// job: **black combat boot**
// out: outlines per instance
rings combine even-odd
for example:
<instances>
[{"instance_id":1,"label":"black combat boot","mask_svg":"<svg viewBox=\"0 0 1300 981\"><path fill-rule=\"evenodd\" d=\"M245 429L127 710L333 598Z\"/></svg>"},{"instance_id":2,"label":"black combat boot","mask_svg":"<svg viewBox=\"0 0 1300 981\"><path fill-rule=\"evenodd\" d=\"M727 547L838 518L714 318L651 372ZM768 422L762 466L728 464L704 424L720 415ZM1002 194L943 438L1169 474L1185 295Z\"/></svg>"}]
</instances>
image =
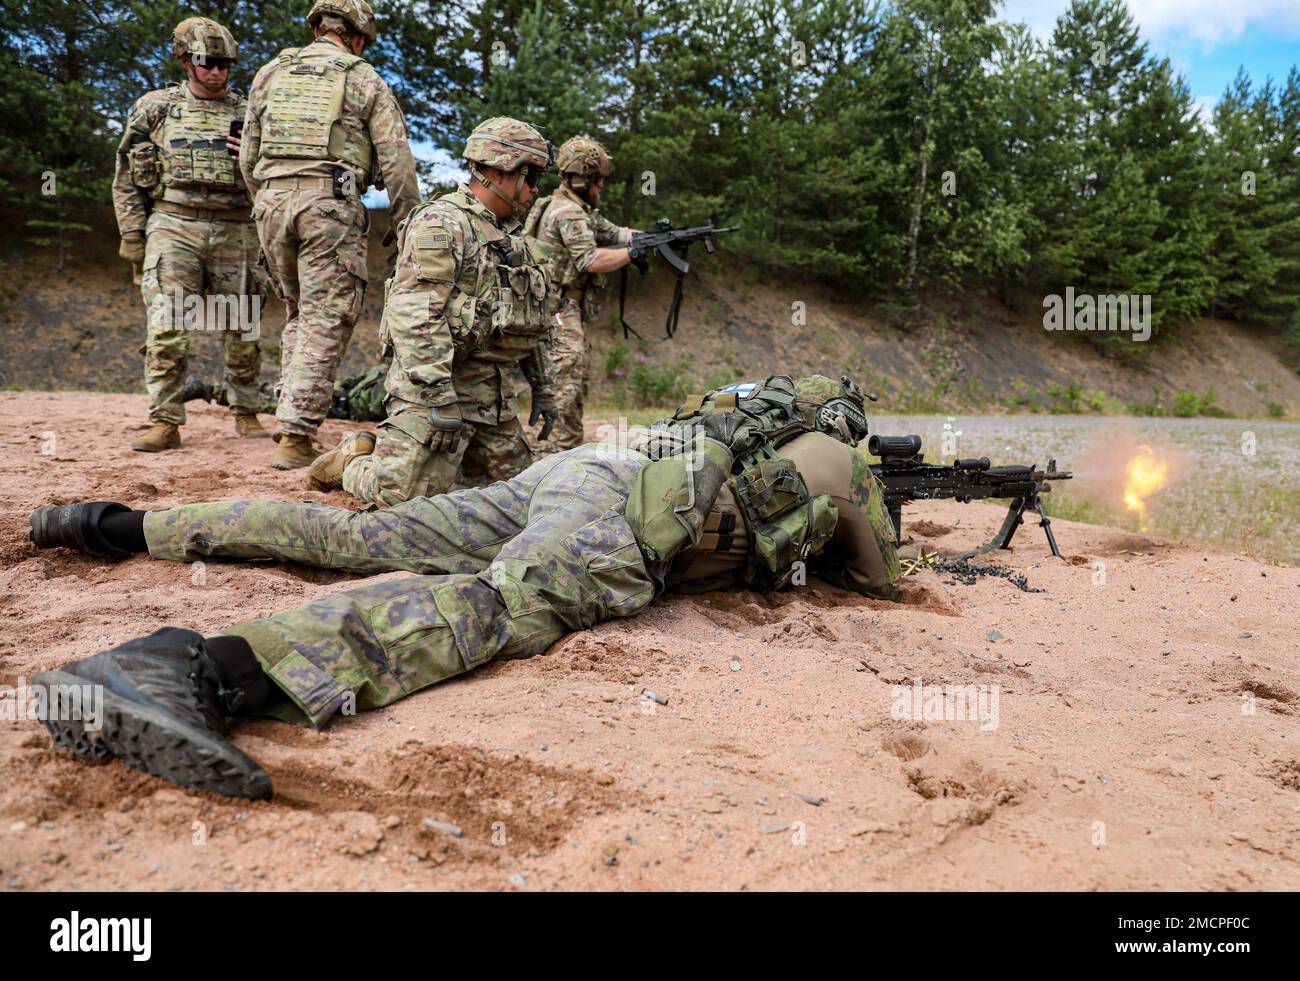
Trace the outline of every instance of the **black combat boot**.
<instances>
[{"instance_id":1,"label":"black combat boot","mask_svg":"<svg viewBox=\"0 0 1300 981\"><path fill-rule=\"evenodd\" d=\"M114 562L130 557L134 549L124 546L136 544L130 540L124 541L104 528L104 520L116 516L144 515L116 502L96 502L37 508L29 517L30 528L29 539L40 549L60 547L72 549L96 558ZM127 517L117 519L130 524Z\"/></svg>"},{"instance_id":2,"label":"black combat boot","mask_svg":"<svg viewBox=\"0 0 1300 981\"><path fill-rule=\"evenodd\" d=\"M86 719L87 712L58 711L59 698L49 695L43 722L56 744L92 761L105 762L116 756L129 766L181 784L229 796L268 799L272 793L271 779L258 763L237 749L224 736L231 716L249 704L265 700L270 683L260 671L240 676L207 649L229 640L242 644L238 638L216 638L207 642L195 631L168 627L53 671L38 673L31 682L49 692L66 692L72 689L49 686L102 686L102 711L97 719Z\"/></svg>"}]
</instances>

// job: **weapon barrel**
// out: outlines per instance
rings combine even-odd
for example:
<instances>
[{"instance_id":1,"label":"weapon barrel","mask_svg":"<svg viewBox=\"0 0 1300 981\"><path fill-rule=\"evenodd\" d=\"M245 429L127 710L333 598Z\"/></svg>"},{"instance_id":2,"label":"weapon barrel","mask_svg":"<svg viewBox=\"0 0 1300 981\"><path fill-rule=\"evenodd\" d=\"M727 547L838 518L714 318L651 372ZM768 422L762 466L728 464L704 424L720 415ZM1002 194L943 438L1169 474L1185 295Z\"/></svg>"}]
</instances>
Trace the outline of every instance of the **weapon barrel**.
<instances>
[{"instance_id":1,"label":"weapon barrel","mask_svg":"<svg viewBox=\"0 0 1300 981\"><path fill-rule=\"evenodd\" d=\"M922 441L920 435L898 436L891 436L871 435L868 442L868 451L873 455L877 456L883 461L888 458L901 459L910 459L918 455L921 451Z\"/></svg>"}]
</instances>

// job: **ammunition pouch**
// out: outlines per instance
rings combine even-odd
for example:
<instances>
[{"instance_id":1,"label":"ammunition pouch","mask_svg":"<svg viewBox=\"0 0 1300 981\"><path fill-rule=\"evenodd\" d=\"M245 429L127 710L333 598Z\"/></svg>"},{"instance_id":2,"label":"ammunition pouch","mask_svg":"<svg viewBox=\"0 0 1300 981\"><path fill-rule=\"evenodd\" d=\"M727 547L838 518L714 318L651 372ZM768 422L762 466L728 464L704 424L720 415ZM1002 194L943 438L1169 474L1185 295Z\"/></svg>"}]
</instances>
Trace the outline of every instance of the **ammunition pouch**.
<instances>
[{"instance_id":1,"label":"ammunition pouch","mask_svg":"<svg viewBox=\"0 0 1300 981\"><path fill-rule=\"evenodd\" d=\"M142 139L134 141L128 152L129 178L133 186L146 191L152 190L158 186L160 178L158 147L143 134L138 134Z\"/></svg>"},{"instance_id":2,"label":"ammunition pouch","mask_svg":"<svg viewBox=\"0 0 1300 981\"><path fill-rule=\"evenodd\" d=\"M783 588L795 574L796 564L820 553L833 534L838 520L838 509L830 495L811 496L804 480L790 459L763 453L732 480L735 494L749 527L750 551L744 580L751 585L768 588Z\"/></svg>"},{"instance_id":3,"label":"ammunition pouch","mask_svg":"<svg viewBox=\"0 0 1300 981\"><path fill-rule=\"evenodd\" d=\"M642 549L648 571L661 589L671 561L681 550L700 541L710 509L731 468L731 453L723 446L701 435L681 454L660 459L647 465L636 477L627 500L625 517Z\"/></svg>"}]
</instances>

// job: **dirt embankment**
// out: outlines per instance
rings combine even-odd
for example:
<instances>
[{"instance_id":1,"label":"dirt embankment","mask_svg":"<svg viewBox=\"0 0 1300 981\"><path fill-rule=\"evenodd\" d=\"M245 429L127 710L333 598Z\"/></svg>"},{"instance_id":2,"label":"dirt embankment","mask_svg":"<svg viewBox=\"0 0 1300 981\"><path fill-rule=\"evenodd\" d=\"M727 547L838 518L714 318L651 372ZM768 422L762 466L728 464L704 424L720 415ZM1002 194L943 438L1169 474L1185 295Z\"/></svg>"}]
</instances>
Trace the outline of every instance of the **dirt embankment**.
<instances>
[{"instance_id":1,"label":"dirt embankment","mask_svg":"<svg viewBox=\"0 0 1300 981\"><path fill-rule=\"evenodd\" d=\"M769 277L751 266L723 266L725 241L714 261L697 256L675 340L640 349L634 342L621 371L624 386L642 356L656 374L675 367L687 390L768 370L850 372L881 395L881 411L998 409L1017 401L1045 409L1060 401L1046 395L1053 386L1105 393L1118 405L1162 403L1168 409L1176 392L1214 390L1219 407L1241 416L1266 416L1272 403L1293 417L1300 415L1300 375L1285 363L1274 333L1209 319L1181 330L1170 342L1153 344L1148 357L1124 361L1105 355L1081 336L1044 332L1040 309L1030 307L1015 314L989 299L930 299L917 325L901 330L880 310L836 289ZM37 253L14 237L0 237L5 282L0 288L0 386L33 390L78 389L131 392L142 391L143 306L125 263L118 258L111 217L104 215L95 240L74 250L65 274L57 275L51 253ZM377 327L382 308L383 283L395 251L380 244L387 227L387 212L373 212L369 286L364 312L343 362L344 373L360 370L378 356ZM648 339L660 339L674 276L659 266L647 278L632 273L627 319ZM610 399L619 380L606 374L606 354L623 339L615 327L618 279L613 276L602 324L593 333L592 380L595 400ZM271 300L262 317L263 377L270 383L278 363L283 307ZM210 380L221 376L217 337L197 336L192 371Z\"/></svg>"},{"instance_id":2,"label":"dirt embankment","mask_svg":"<svg viewBox=\"0 0 1300 981\"><path fill-rule=\"evenodd\" d=\"M1300 618L1300 571L1068 521L1055 522L1066 560L1052 559L1032 524L996 562L1027 576L1034 593L986 576L969 585L929 570L909 579L902 603L876 602L816 584L774 596L743 591L661 599L640 616L569 637L533 660L504 662L317 732L270 722L240 724L233 739L271 772L276 799L254 804L182 790L116 764L91 769L54 750L38 723L0 720L0 889L482 888L487 889L1300 889L1300 680L1295 625ZM204 570L139 557L110 567L68 553L38 552L26 541L26 513L39 504L111 498L139 507L242 497L346 501L302 490L300 475L269 470L270 445L238 442L223 411L200 405L177 452L147 457L122 448L144 411L143 396L0 394L0 683L6 684L170 623L207 631L350 586L345 576L284 565L208 564ZM909 511L908 532L924 545L951 552L989 538L1002 516L995 506L935 503ZM914 684L963 686L978 700L963 719L936 717L932 690L912 695ZM425 818L460 826L460 838L424 825ZM647 687L668 699L662 706L641 697ZM345 426L327 423L327 442Z\"/></svg>"}]
</instances>

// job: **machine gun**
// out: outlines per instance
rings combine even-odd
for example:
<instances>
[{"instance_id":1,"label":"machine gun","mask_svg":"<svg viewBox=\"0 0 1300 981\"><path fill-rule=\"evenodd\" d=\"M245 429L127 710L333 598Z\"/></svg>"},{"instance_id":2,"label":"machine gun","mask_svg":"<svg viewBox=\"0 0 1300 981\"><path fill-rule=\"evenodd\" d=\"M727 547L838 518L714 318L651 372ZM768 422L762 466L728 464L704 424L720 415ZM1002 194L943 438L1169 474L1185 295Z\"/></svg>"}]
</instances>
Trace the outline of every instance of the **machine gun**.
<instances>
[{"instance_id":1,"label":"machine gun","mask_svg":"<svg viewBox=\"0 0 1300 981\"><path fill-rule=\"evenodd\" d=\"M1073 478L1071 471L1057 471L1055 459L1049 460L1046 470L1027 465L992 466L987 457L960 459L948 466L923 463L921 436L889 436L871 435L868 442L868 451L882 461L870 467L884 486L884 502L897 534L901 539L901 510L903 504L917 500L952 499L965 503L978 499L995 498L1011 500L1007 515L1000 529L991 541L977 549L952 557L947 561L957 561L1002 548L1008 548L1017 529L1024 521L1024 511L1031 509L1037 512L1053 555L1061 557L1048 517L1043 508L1041 495L1051 490L1050 481Z\"/></svg>"},{"instance_id":2,"label":"machine gun","mask_svg":"<svg viewBox=\"0 0 1300 981\"><path fill-rule=\"evenodd\" d=\"M677 279L665 326L667 340L675 335L684 288L684 279L691 269L686 253L692 243L702 241L707 252L712 255L716 250L716 235L738 231L738 227L716 228L713 223L692 228L674 229L668 218L661 218L656 223L654 231L633 234L629 247L629 253L632 262L643 275L649 268L649 257L658 254L676 271ZM624 316L627 288L627 266L620 271L619 319L626 339L630 333L643 340L642 336L628 324Z\"/></svg>"}]
</instances>

